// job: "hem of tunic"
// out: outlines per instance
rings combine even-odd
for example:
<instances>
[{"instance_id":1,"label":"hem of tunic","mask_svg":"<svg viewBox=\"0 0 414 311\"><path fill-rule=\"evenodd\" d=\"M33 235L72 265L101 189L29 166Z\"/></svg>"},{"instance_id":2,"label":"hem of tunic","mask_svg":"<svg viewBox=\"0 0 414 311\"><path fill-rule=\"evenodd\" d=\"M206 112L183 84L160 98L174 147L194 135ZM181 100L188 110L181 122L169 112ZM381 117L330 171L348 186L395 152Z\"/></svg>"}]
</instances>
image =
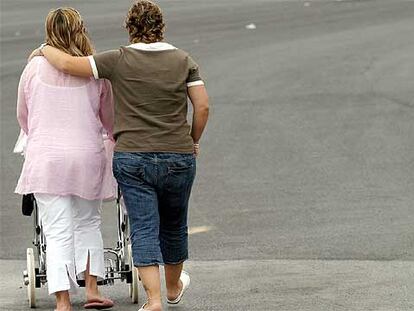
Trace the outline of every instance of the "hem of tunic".
<instances>
[{"instance_id":1,"label":"hem of tunic","mask_svg":"<svg viewBox=\"0 0 414 311\"><path fill-rule=\"evenodd\" d=\"M18 194L22 195L38 193L44 194L48 194L60 196L67 196L72 195L88 200L111 200L117 196L113 192L113 194L100 195L96 196L92 196L74 191L57 191L53 190L41 189L32 188L26 189L27 188L22 189L18 186L15 190L15 193Z\"/></svg>"}]
</instances>

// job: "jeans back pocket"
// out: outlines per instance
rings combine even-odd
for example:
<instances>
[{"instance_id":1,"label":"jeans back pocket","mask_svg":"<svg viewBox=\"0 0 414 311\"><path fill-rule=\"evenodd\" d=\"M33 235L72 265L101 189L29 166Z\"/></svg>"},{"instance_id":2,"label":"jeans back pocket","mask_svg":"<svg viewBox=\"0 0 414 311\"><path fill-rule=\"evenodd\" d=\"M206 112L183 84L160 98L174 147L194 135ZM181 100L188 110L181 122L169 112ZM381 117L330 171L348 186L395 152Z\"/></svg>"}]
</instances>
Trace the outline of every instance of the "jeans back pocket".
<instances>
[{"instance_id":1,"label":"jeans back pocket","mask_svg":"<svg viewBox=\"0 0 414 311\"><path fill-rule=\"evenodd\" d=\"M166 189L171 192L175 192L186 191L191 187L195 177L196 167L195 159L186 159L184 160L177 161L168 165L168 168L166 180Z\"/></svg>"},{"instance_id":2,"label":"jeans back pocket","mask_svg":"<svg viewBox=\"0 0 414 311\"><path fill-rule=\"evenodd\" d=\"M120 159L114 158L113 163L113 172L114 176L119 183L128 184L138 185L136 184L143 184L145 179L145 172L143 164L138 161L134 161L133 159L119 158Z\"/></svg>"}]
</instances>

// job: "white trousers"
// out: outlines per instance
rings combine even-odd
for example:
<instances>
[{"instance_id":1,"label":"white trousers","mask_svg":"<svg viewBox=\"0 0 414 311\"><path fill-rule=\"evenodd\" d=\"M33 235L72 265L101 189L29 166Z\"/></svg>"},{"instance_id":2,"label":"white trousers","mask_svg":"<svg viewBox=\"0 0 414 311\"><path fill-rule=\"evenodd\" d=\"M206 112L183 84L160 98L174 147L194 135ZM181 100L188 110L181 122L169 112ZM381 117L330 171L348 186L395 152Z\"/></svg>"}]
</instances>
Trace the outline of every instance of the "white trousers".
<instances>
[{"instance_id":1,"label":"white trousers","mask_svg":"<svg viewBox=\"0 0 414 311\"><path fill-rule=\"evenodd\" d=\"M47 276L49 294L69 290L75 291L77 287L76 279L82 279L87 266L88 254L90 262L89 268L90 274L104 279L105 268L104 263L103 242L101 232L101 200L86 200L76 196L60 196L45 194L35 194L43 229L46 239L47 248L46 252Z\"/></svg>"}]
</instances>

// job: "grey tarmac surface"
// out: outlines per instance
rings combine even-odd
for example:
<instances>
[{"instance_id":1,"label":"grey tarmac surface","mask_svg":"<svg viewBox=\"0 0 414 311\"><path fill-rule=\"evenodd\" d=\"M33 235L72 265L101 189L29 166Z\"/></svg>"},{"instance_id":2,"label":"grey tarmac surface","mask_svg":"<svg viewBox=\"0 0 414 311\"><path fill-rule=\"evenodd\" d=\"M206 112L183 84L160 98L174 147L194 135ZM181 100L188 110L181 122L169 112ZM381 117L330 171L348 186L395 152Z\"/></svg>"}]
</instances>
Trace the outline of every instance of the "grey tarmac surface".
<instances>
[{"instance_id":1,"label":"grey tarmac surface","mask_svg":"<svg viewBox=\"0 0 414 311\"><path fill-rule=\"evenodd\" d=\"M250 261L199 261L189 262L186 268L192 276L192 285L185 295L181 304L175 307L166 307L165 310L183 311L187 310L200 311L217 311L226 310L249 311L259 310L268 311L290 311L294 310L307 311L333 310L338 311L397 311L414 310L414 298L412 290L414 283L414 262L390 261L386 262L374 261L308 261L282 260ZM25 299L27 290L20 282L20 276L15 273L24 267L25 261L1 260L2 265L9 267L2 276L6 277L0 281L1 288L9 288L0 295L1 310L16 311L28 309ZM114 299L117 305L112 310L127 311L137 310L139 306L131 304L128 295L128 286L124 283L119 282L112 286L102 287L102 292ZM53 310L53 299L47 295L47 289L36 290L37 298L37 310ZM83 289L73 296L74 311L81 310L84 302ZM140 294L140 304L145 303L143 289Z\"/></svg>"},{"instance_id":2,"label":"grey tarmac surface","mask_svg":"<svg viewBox=\"0 0 414 311\"><path fill-rule=\"evenodd\" d=\"M216 0L210 1L158 1L164 9L168 27L167 40L191 53L201 66L211 98L212 117L202 144L202 155L198 162L198 176L191 203L190 224L195 231L202 226L209 231L190 235L191 259L189 266L196 281L183 310L255 310L255 304L264 301L263 310L413 310L414 212L413 208L414 164L414 87L414 1L393 0L325 1ZM15 117L16 88L27 54L43 40L43 20L49 9L58 6L73 5L83 13L98 51L126 44L127 37L122 28L122 21L130 1L89 1L1 0L0 80L1 86L0 136L1 156L0 256L3 270L0 299L10 308L24 308L17 290L20 285L20 267L32 235L31 219L20 216L19 197L13 193L23 159L10 153L19 131ZM108 247L114 243L115 223L113 205L107 203L104 210L104 237ZM122 302L124 288L119 284L108 292ZM51 299L43 298L44 308L52 308ZM118 310L131 310L125 303ZM257 29L245 29L253 22Z\"/></svg>"}]
</instances>

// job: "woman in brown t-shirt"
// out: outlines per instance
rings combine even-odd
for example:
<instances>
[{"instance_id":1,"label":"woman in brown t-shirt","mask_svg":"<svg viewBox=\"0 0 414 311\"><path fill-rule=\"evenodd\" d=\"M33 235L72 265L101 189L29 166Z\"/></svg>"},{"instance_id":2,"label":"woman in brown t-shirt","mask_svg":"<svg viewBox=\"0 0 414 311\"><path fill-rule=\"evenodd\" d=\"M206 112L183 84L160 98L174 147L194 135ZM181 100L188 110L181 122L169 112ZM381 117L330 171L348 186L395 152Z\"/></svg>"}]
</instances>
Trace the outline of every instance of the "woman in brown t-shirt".
<instances>
[{"instance_id":1,"label":"woman in brown t-shirt","mask_svg":"<svg viewBox=\"0 0 414 311\"><path fill-rule=\"evenodd\" d=\"M163 41L164 27L162 12L156 4L145 0L138 0L131 6L126 19L126 27L129 33L131 45L97 54L90 57L73 57L49 46L42 46L35 54L43 54L53 66L69 74L86 77L105 78L111 80L115 101L115 119L114 136L116 140L114 159L114 172L124 197L129 216L134 265L138 268L140 276L147 294L148 301L140 310L162 311L159 266L164 263L167 292L167 301L170 305L179 303L190 282L189 275L182 270L184 261L188 258L188 245L187 220L188 202L195 173L195 158L199 152L199 141L207 122L209 109L207 93L197 65L187 53ZM191 126L187 121L187 95L193 106L193 118Z\"/></svg>"}]
</instances>

